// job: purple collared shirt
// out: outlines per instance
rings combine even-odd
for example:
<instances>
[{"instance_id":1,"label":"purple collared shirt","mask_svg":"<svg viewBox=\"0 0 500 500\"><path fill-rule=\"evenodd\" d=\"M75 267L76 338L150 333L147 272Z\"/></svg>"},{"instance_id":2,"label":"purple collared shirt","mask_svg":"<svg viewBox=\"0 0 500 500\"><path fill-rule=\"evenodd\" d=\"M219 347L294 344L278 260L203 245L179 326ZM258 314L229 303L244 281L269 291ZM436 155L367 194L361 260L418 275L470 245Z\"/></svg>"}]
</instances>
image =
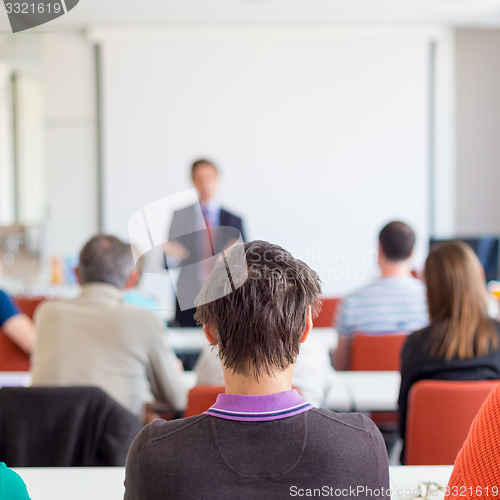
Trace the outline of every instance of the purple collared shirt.
<instances>
[{"instance_id":1,"label":"purple collared shirt","mask_svg":"<svg viewBox=\"0 0 500 500\"><path fill-rule=\"evenodd\" d=\"M229 420L248 421L266 421L282 419L305 412L314 407L302 398L295 389L283 392L269 395L252 395L230 394L223 393L219 394L216 401L204 414Z\"/></svg>"}]
</instances>

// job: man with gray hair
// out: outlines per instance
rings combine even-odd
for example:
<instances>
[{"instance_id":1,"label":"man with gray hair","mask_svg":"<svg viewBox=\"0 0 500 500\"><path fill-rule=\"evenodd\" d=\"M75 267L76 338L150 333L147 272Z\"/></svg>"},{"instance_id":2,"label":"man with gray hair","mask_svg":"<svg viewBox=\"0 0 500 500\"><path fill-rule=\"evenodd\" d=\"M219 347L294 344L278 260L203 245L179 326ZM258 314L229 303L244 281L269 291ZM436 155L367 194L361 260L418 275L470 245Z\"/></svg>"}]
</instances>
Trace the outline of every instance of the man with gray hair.
<instances>
[{"instance_id":1,"label":"man with gray hair","mask_svg":"<svg viewBox=\"0 0 500 500\"><path fill-rule=\"evenodd\" d=\"M110 235L99 235L92 238L82 249L78 267L75 271L82 288L80 296L74 299L45 302L38 310L35 319L38 337L32 360L33 376L33 385L57 386L86 385L98 386L131 412L140 416L150 390L159 402L168 404L175 410L181 410L185 408L187 391L183 383L180 364L174 353L167 344L165 326L154 313L127 303L123 300L123 290L133 287L138 277L138 272L135 268L130 246Z\"/></svg>"}]
</instances>

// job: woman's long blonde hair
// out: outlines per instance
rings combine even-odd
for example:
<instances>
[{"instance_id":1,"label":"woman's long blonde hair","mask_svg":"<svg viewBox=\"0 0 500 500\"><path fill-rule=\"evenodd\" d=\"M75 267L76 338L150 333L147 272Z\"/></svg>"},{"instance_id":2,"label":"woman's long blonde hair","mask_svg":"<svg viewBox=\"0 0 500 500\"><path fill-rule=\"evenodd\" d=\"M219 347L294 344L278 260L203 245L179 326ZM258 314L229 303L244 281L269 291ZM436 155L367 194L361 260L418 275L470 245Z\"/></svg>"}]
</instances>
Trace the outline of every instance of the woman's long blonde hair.
<instances>
[{"instance_id":1,"label":"woman's long blonde hair","mask_svg":"<svg viewBox=\"0 0 500 500\"><path fill-rule=\"evenodd\" d=\"M429 349L431 356L448 360L453 358L468 359L486 355L490 350L498 348L499 341L495 325L488 315L486 292L483 269L473 250L463 242L454 241L437 245L431 249L425 264L425 278L427 289L427 298L430 322L433 326Z\"/></svg>"}]
</instances>

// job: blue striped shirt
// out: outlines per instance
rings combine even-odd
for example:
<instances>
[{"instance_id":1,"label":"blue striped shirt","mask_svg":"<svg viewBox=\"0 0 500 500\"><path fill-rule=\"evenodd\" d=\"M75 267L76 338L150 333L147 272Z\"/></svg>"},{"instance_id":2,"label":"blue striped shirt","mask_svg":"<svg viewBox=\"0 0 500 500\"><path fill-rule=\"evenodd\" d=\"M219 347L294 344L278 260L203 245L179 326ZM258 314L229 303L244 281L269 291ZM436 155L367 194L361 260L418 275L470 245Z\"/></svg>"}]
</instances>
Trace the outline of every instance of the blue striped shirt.
<instances>
[{"instance_id":1,"label":"blue striped shirt","mask_svg":"<svg viewBox=\"0 0 500 500\"><path fill-rule=\"evenodd\" d=\"M387 277L377 279L367 286L348 296L343 300L337 323L337 329L340 334L349 335L356 331L372 333L386 333L391 332L414 331L422 328L428 324L428 317L425 287L423 283L413 277Z\"/></svg>"}]
</instances>

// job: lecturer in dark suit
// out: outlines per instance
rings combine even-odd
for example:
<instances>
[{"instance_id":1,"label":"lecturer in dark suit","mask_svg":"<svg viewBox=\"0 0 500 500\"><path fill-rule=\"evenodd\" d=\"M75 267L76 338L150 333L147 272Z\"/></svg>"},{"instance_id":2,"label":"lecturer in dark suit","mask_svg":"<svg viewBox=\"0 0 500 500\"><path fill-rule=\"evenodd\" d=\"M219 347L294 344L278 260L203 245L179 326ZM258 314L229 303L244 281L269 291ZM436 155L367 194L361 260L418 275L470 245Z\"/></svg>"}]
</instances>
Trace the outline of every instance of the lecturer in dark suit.
<instances>
[{"instance_id":1,"label":"lecturer in dark suit","mask_svg":"<svg viewBox=\"0 0 500 500\"><path fill-rule=\"evenodd\" d=\"M223 208L215 196L218 188L219 180L218 170L214 163L205 159L201 159L194 162L191 168L192 183L198 193L199 205L195 204L174 212L169 232L168 242L164 246L166 260L169 264L176 261L182 263L177 285L177 292L175 325L185 327L197 326L193 317L195 308L186 308L186 304L192 303L195 295L194 291L199 291L210 270L209 258L215 256L240 237L245 241L242 219Z\"/></svg>"}]
</instances>

